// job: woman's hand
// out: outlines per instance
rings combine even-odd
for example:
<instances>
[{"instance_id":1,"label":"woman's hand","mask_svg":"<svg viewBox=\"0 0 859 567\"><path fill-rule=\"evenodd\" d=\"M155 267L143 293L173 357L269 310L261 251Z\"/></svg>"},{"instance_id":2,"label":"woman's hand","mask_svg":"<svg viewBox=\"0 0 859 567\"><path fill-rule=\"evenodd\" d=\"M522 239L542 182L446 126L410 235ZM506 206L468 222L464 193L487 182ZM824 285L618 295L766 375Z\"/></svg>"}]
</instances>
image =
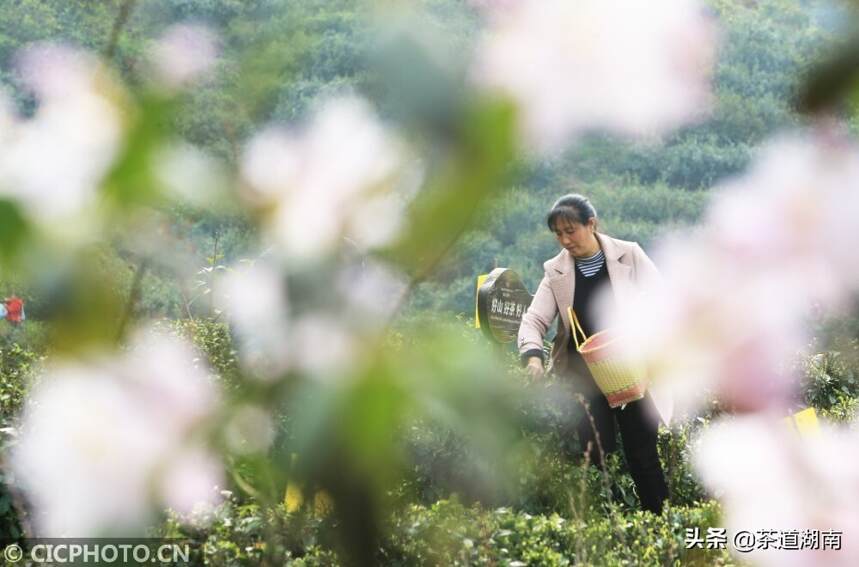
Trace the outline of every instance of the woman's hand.
<instances>
[{"instance_id":1,"label":"woman's hand","mask_svg":"<svg viewBox=\"0 0 859 567\"><path fill-rule=\"evenodd\" d=\"M530 357L527 362L526 369L529 375L533 378L539 378L543 377L544 373L543 363L541 358L537 357Z\"/></svg>"}]
</instances>

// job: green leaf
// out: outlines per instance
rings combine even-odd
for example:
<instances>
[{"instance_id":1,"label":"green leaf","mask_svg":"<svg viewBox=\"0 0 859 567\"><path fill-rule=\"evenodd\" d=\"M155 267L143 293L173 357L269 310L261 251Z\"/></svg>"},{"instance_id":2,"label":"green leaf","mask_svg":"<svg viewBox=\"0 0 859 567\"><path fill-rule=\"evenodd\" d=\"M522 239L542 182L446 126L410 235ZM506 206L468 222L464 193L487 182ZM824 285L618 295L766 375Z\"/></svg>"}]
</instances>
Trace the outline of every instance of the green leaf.
<instances>
[{"instance_id":1,"label":"green leaf","mask_svg":"<svg viewBox=\"0 0 859 567\"><path fill-rule=\"evenodd\" d=\"M4 263L8 263L15 259L19 251L30 235L31 230L28 222L21 212L16 204L8 200L0 199L0 258Z\"/></svg>"},{"instance_id":2,"label":"green leaf","mask_svg":"<svg viewBox=\"0 0 859 567\"><path fill-rule=\"evenodd\" d=\"M393 258L420 277L426 275L448 251L465 230L473 224L477 211L491 193L501 189L505 175L509 173L513 157L514 110L510 104L499 101L478 101L468 107L463 116L456 139L456 145L423 191L414 202L409 213L408 232L392 251Z\"/></svg>"},{"instance_id":3,"label":"green leaf","mask_svg":"<svg viewBox=\"0 0 859 567\"><path fill-rule=\"evenodd\" d=\"M128 134L124 150L115 164L105 183L105 193L111 201L122 210L137 205L150 205L159 198L159 184L154 175L155 156L164 143L168 141L172 129L171 122L177 110L177 99L151 94L143 97Z\"/></svg>"}]
</instances>

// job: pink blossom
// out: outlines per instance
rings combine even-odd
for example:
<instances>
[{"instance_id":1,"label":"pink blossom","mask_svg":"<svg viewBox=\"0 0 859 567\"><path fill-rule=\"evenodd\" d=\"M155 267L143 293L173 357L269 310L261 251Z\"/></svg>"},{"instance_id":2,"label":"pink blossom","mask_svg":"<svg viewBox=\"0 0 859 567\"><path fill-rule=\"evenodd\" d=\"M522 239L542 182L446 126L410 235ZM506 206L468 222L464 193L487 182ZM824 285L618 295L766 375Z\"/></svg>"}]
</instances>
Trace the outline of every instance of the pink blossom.
<instances>
[{"instance_id":1,"label":"pink blossom","mask_svg":"<svg viewBox=\"0 0 859 567\"><path fill-rule=\"evenodd\" d=\"M859 559L859 542L855 536L859 529L859 459L855 450L858 440L856 431L840 430L824 425L819 433L801 436L780 418L768 414L727 419L710 426L695 443L694 463L706 486L718 497L726 512L725 525L730 536L740 531L775 530L782 532L793 530L842 531L841 549L817 550L756 549L739 555L755 564L776 566L855 565Z\"/></svg>"},{"instance_id":2,"label":"pink blossom","mask_svg":"<svg viewBox=\"0 0 859 567\"><path fill-rule=\"evenodd\" d=\"M709 80L714 57L715 32L700 3L690 0L670 0L653 3L624 0L521 0L517 2L481 2L490 19L485 36L479 46L474 76L478 83L512 98L518 107L525 144L546 151L556 150L586 130L604 129L625 134L644 135L658 134L700 116L710 101Z\"/></svg>"},{"instance_id":3,"label":"pink blossom","mask_svg":"<svg viewBox=\"0 0 859 567\"><path fill-rule=\"evenodd\" d=\"M170 27L153 47L151 54L153 70L156 80L169 89L177 89L185 87L198 80L211 70L217 61L218 51L216 37L208 28L198 25L180 24Z\"/></svg>"},{"instance_id":4,"label":"pink blossom","mask_svg":"<svg viewBox=\"0 0 859 567\"><path fill-rule=\"evenodd\" d=\"M784 407L797 388L798 377L791 368L792 360L810 340L807 319L817 309L835 310L859 288L859 261L845 252L857 229L846 219L859 217L859 201L855 189L859 184L859 152L854 145L815 138L778 140L766 147L748 173L717 188L701 228L663 241L654 255L664 277L644 301L621 307L611 325L622 328L635 355L647 363L655 380L672 384L682 408L692 410L714 395L736 410L755 411L770 407Z\"/></svg>"},{"instance_id":5,"label":"pink blossom","mask_svg":"<svg viewBox=\"0 0 859 567\"><path fill-rule=\"evenodd\" d=\"M199 447L195 447L178 453L169 462L162 476L160 486L165 504L185 519L189 520L193 517L205 516L209 512L222 500L218 488L224 486L223 464L211 453Z\"/></svg>"}]
</instances>

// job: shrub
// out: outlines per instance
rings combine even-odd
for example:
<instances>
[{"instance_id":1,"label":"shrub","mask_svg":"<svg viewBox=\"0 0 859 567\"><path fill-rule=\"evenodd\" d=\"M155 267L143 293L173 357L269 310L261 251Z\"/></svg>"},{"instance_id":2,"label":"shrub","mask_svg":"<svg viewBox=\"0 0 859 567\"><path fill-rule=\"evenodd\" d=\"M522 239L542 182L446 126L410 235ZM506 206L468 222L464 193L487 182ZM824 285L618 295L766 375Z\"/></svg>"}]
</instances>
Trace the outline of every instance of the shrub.
<instances>
[{"instance_id":1,"label":"shrub","mask_svg":"<svg viewBox=\"0 0 859 567\"><path fill-rule=\"evenodd\" d=\"M172 322L173 327L179 334L192 342L206 357L209 365L219 378L224 386L231 389L238 387L241 377L238 361L237 353L233 345L233 341L227 324L210 319L181 319Z\"/></svg>"},{"instance_id":2,"label":"shrub","mask_svg":"<svg viewBox=\"0 0 859 567\"><path fill-rule=\"evenodd\" d=\"M560 566L565 565L720 565L733 564L726 550L685 549L686 530L696 528L703 532L720 524L720 508L716 502L708 501L693 507L668 506L659 516L644 512L627 513L615 507L600 517L571 520L556 514L531 514L506 507L487 509L478 505L466 506L454 498L439 501L431 506L411 505L390 517L388 534L377 553L377 564L389 566L456 565ZM218 566L256 565L263 561L292 566L348 564L335 554L328 536L333 520L318 517L307 511L288 513L282 505L265 511L255 504L241 505L229 494L227 500L208 517L208 527L184 527L171 517L164 523L159 536L185 538L192 542L192 564Z\"/></svg>"},{"instance_id":3,"label":"shrub","mask_svg":"<svg viewBox=\"0 0 859 567\"><path fill-rule=\"evenodd\" d=\"M39 354L16 342L6 343L0 342L0 426L8 423L11 417L17 414L21 407L26 393L29 388L28 382L35 367L42 358Z\"/></svg>"},{"instance_id":4,"label":"shrub","mask_svg":"<svg viewBox=\"0 0 859 567\"><path fill-rule=\"evenodd\" d=\"M253 566L263 564L301 566L319 566L336 564L336 554L322 545L327 545L325 520L308 512L287 513L282 504L272 508L264 508L255 503L242 504L229 491L224 491L225 501L210 513L198 515L192 523L183 525L175 515L169 515L159 530L158 537L186 539L191 545L191 565L203 565L217 567Z\"/></svg>"},{"instance_id":5,"label":"shrub","mask_svg":"<svg viewBox=\"0 0 859 567\"><path fill-rule=\"evenodd\" d=\"M859 379L855 366L851 361L855 360L855 354L849 353L845 354L837 351L828 351L808 357L803 363L804 376L803 387L803 398L806 404L825 411L838 407L848 409L853 403L849 400L859 397ZM857 345L855 340L850 346L852 351L857 351Z\"/></svg>"},{"instance_id":6,"label":"shrub","mask_svg":"<svg viewBox=\"0 0 859 567\"><path fill-rule=\"evenodd\" d=\"M593 518L586 522L565 519L558 515L533 515L504 508L488 511L476 506L466 508L455 500L446 500L429 507L415 506L394 518L390 537L380 552L380 565L452 565L495 564L524 566L590 564L605 565L722 565L731 563L727 550L687 550L685 544L686 529L698 527L702 531L720 524L720 508L712 500L696 507L669 507L659 516L644 512L625 514L616 510L601 518Z\"/></svg>"}]
</instances>

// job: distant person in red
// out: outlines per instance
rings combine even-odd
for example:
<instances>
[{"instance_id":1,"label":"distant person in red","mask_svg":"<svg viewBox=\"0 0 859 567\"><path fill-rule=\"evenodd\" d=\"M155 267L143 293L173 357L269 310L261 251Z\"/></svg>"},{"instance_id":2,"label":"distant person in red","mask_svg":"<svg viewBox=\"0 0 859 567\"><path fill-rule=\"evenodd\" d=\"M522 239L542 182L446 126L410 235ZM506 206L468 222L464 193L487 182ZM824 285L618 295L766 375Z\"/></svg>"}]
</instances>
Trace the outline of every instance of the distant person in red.
<instances>
[{"instance_id":1,"label":"distant person in red","mask_svg":"<svg viewBox=\"0 0 859 567\"><path fill-rule=\"evenodd\" d=\"M23 300L16 296L12 296L4 300L5 318L11 323L16 325L19 324L25 320L24 304ZM1 313L4 310L0 310Z\"/></svg>"}]
</instances>

